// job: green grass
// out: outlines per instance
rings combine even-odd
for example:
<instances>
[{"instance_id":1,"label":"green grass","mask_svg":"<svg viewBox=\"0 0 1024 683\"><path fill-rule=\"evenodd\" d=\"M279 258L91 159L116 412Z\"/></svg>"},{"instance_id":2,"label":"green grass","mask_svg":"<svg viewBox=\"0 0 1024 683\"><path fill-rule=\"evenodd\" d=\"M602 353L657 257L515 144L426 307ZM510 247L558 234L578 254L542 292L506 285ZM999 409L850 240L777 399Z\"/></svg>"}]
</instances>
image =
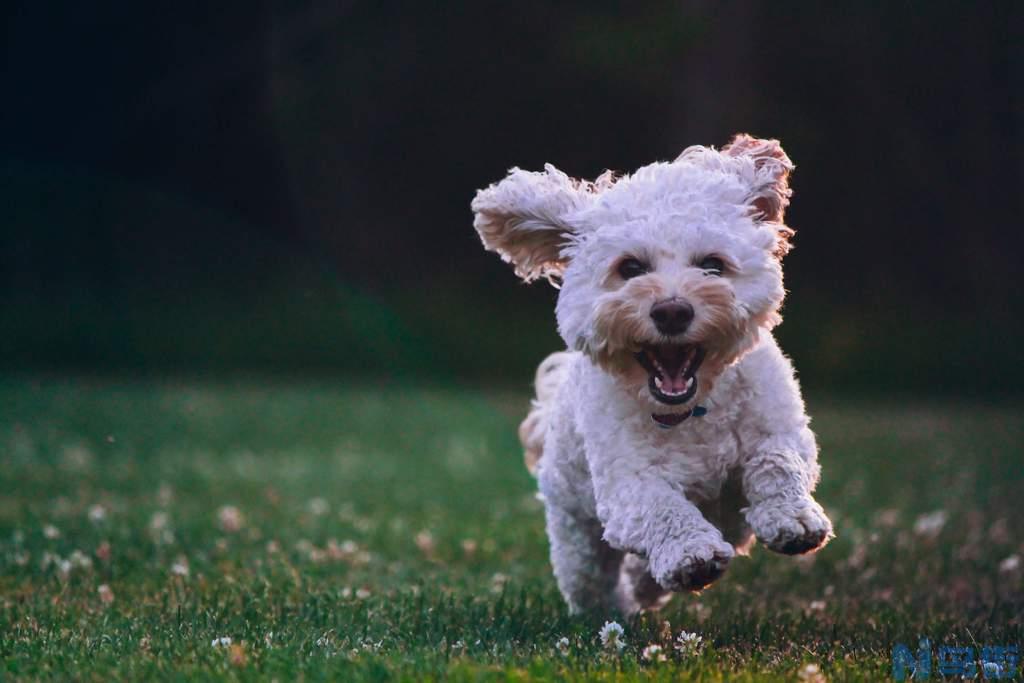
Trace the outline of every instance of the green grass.
<instances>
[{"instance_id":1,"label":"green grass","mask_svg":"<svg viewBox=\"0 0 1024 683\"><path fill-rule=\"evenodd\" d=\"M1024 490L1024 418L1018 406L870 404L810 399L825 469L819 497L836 521L838 538L815 558L794 561L756 548L751 559L737 559L722 582L698 597L680 596L662 613L624 624L627 647L619 654L603 651L596 637L600 619L568 617L550 577L541 510L513 434L529 395L449 388L256 381L130 382L13 377L0 382L0 679L434 680L793 680L811 662L830 680L883 680L889 676L891 646L929 636L936 645L1021 644L1024 600L1020 570L999 569L1004 559L1024 552L1020 500ZM701 634L705 647L693 656L678 656L664 638L665 619L673 635L684 629ZM949 519L933 539L914 530L915 519L940 509ZM639 653L651 642L666 646L668 662L646 662ZM222 507L235 506L244 518L238 530L223 529ZM233 648L210 646L220 636L233 639ZM571 640L567 655L554 647L561 636ZM108 585L114 601L105 602L99 586Z\"/></svg>"}]
</instances>

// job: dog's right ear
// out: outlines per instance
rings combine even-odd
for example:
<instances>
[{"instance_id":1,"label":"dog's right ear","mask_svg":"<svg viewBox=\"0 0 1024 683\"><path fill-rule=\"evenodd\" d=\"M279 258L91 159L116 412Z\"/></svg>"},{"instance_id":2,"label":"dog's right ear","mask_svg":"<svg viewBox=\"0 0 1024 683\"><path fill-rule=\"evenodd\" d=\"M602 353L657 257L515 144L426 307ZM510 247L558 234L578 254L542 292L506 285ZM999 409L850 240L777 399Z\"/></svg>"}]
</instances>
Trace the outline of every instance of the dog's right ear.
<instances>
[{"instance_id":1,"label":"dog's right ear","mask_svg":"<svg viewBox=\"0 0 1024 683\"><path fill-rule=\"evenodd\" d=\"M591 194L587 187L548 164L543 172L527 172L514 167L505 179L478 192L472 203L475 216L474 225L486 249L496 252L506 261L514 264L516 274L527 282L543 277L560 277L568 263L562 251L577 230L570 222L571 215L582 206Z\"/></svg>"}]
</instances>

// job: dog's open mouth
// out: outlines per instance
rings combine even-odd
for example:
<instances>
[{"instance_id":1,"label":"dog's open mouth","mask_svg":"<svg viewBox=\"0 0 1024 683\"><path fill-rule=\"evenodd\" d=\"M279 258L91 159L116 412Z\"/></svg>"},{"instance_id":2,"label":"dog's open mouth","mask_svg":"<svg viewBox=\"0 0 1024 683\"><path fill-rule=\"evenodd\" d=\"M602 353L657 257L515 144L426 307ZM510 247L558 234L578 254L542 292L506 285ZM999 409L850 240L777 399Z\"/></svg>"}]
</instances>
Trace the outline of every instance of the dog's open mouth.
<instances>
[{"instance_id":1,"label":"dog's open mouth","mask_svg":"<svg viewBox=\"0 0 1024 683\"><path fill-rule=\"evenodd\" d=\"M704 359L705 353L701 347L694 345L661 344L657 345L645 345L636 355L636 359L649 374L648 388L651 394L657 401L669 405L679 405L685 403L693 397L697 389L696 373Z\"/></svg>"}]
</instances>

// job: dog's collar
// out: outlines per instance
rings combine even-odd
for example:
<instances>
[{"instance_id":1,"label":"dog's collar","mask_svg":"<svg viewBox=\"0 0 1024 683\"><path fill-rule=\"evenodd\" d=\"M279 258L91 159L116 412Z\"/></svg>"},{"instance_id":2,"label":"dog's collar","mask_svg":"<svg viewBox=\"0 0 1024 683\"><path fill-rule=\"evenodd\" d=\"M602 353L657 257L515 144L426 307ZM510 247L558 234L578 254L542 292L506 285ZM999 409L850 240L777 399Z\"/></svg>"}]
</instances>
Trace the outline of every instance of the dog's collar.
<instances>
[{"instance_id":1,"label":"dog's collar","mask_svg":"<svg viewBox=\"0 0 1024 683\"><path fill-rule=\"evenodd\" d=\"M655 414L651 415L652 419L657 426L663 429L668 429L677 426L690 417L701 417L707 414L707 408L699 405L684 413L676 414L665 414L661 415Z\"/></svg>"}]
</instances>

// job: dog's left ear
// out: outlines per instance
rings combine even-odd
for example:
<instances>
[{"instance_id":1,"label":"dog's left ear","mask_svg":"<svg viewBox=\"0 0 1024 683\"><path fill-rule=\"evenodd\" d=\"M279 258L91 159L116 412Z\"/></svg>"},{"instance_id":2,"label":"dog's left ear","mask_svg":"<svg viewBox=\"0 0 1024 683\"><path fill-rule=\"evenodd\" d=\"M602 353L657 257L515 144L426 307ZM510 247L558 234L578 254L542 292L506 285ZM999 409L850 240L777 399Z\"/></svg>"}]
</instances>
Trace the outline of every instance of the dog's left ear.
<instances>
[{"instance_id":1,"label":"dog's left ear","mask_svg":"<svg viewBox=\"0 0 1024 683\"><path fill-rule=\"evenodd\" d=\"M775 225L777 239L773 254L780 259L791 250L790 239L795 232L784 223L784 215L792 192L789 186L789 173L796 168L777 140L756 138L747 134L738 134L720 152L725 156L735 158L750 158L753 162L752 168L748 167L743 174L752 187L748 199L757 220Z\"/></svg>"},{"instance_id":2,"label":"dog's left ear","mask_svg":"<svg viewBox=\"0 0 1024 683\"><path fill-rule=\"evenodd\" d=\"M472 203L475 216L474 225L485 247L500 254L504 260L513 264L517 275L527 282L543 277L559 277L567 265L567 258L561 253L577 230L568 219L592 196L586 185L571 178L548 163L544 172L527 172L514 167L505 179L478 192Z\"/></svg>"},{"instance_id":3,"label":"dog's left ear","mask_svg":"<svg viewBox=\"0 0 1024 683\"><path fill-rule=\"evenodd\" d=\"M760 221L784 224L784 213L792 193L788 180L790 172L794 169L794 165L777 140L756 138L747 134L738 134L721 150L722 154L731 157L750 157L754 162L754 174L752 178L752 192L749 201L756 210Z\"/></svg>"}]
</instances>

